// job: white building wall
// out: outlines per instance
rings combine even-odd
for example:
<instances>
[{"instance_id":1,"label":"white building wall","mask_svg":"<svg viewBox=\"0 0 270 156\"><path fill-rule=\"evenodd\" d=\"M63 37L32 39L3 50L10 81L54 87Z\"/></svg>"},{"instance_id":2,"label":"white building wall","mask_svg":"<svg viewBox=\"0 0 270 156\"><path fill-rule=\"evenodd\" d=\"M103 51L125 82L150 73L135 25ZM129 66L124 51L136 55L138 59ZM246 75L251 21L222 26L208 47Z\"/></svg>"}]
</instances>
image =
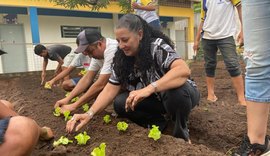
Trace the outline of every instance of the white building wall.
<instances>
[{"instance_id":1,"label":"white building wall","mask_svg":"<svg viewBox=\"0 0 270 156\"><path fill-rule=\"evenodd\" d=\"M114 29L113 19L105 19L87 18L73 17L51 16L39 16L39 21L40 43L45 45L45 46L53 44L63 44L71 46L74 51L76 47L75 38L61 38L61 25L70 26L88 26L99 27L101 28L101 32L104 37L115 38L113 29ZM41 70L42 66L43 58L39 57L40 56L35 55L33 51L34 47L32 44L32 36L30 23L30 19L28 15L18 15L18 22L23 24L25 32L25 39L26 43L27 55L28 67L29 71L34 71ZM58 63L55 61L49 61L47 68L47 70L52 70L56 68ZM0 70L2 70L1 63L0 61Z\"/></svg>"}]
</instances>

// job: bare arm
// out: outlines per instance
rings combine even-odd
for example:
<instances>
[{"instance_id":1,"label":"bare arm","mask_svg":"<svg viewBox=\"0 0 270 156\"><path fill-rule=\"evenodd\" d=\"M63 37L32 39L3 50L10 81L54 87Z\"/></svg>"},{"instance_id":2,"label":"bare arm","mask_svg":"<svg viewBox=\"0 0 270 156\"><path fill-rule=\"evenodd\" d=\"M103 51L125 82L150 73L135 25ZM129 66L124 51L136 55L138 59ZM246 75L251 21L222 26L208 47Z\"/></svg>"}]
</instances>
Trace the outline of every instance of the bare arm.
<instances>
[{"instance_id":1,"label":"bare arm","mask_svg":"<svg viewBox=\"0 0 270 156\"><path fill-rule=\"evenodd\" d=\"M59 74L51 80L48 82L52 85L59 80L63 78L73 71L75 68L74 66L69 66L68 68L64 70Z\"/></svg>"},{"instance_id":2,"label":"bare arm","mask_svg":"<svg viewBox=\"0 0 270 156\"><path fill-rule=\"evenodd\" d=\"M238 12L239 18L241 25L241 29L239 35L238 33L237 42L238 42L240 46L242 46L244 41L243 34L242 19L242 8L241 4L236 7Z\"/></svg>"},{"instance_id":3,"label":"bare arm","mask_svg":"<svg viewBox=\"0 0 270 156\"><path fill-rule=\"evenodd\" d=\"M55 74L59 73L59 72L61 68L64 63L62 58L60 57L59 56L57 62L58 60L58 65L55 71Z\"/></svg>"},{"instance_id":4,"label":"bare arm","mask_svg":"<svg viewBox=\"0 0 270 156\"><path fill-rule=\"evenodd\" d=\"M97 80L88 90L79 100L72 104L74 106L77 108L83 104L97 97L98 95L103 89L107 83L109 79L111 74L103 74L99 75L99 76Z\"/></svg>"},{"instance_id":5,"label":"bare arm","mask_svg":"<svg viewBox=\"0 0 270 156\"><path fill-rule=\"evenodd\" d=\"M198 29L194 43L193 48L195 55L196 55L199 48L199 46L201 35L203 25L203 21L201 21Z\"/></svg>"},{"instance_id":6,"label":"bare arm","mask_svg":"<svg viewBox=\"0 0 270 156\"><path fill-rule=\"evenodd\" d=\"M60 106L68 104L69 101L73 98L80 94L88 88L88 86L90 86L93 82L94 78L96 74L96 72L92 71L88 71L80 80L73 90L70 92L69 96L66 97L56 102L54 106L55 108Z\"/></svg>"},{"instance_id":7,"label":"bare arm","mask_svg":"<svg viewBox=\"0 0 270 156\"><path fill-rule=\"evenodd\" d=\"M143 10L148 11L155 11L157 8L157 6L152 4L151 3L145 6L142 6L135 2L132 3L132 8L135 9Z\"/></svg>"},{"instance_id":8,"label":"bare arm","mask_svg":"<svg viewBox=\"0 0 270 156\"><path fill-rule=\"evenodd\" d=\"M41 77L41 84L42 86L44 82L46 77L46 68L48 63L48 59L44 58L43 63L43 65Z\"/></svg>"}]
</instances>

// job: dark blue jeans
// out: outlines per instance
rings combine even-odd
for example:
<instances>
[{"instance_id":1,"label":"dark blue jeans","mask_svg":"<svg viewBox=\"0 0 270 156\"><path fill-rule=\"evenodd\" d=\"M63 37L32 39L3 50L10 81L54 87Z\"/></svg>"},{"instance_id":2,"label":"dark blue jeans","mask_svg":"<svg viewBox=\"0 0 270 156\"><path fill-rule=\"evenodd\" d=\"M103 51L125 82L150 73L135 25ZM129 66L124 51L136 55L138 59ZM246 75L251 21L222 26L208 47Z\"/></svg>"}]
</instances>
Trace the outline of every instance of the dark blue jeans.
<instances>
[{"instance_id":1,"label":"dark blue jeans","mask_svg":"<svg viewBox=\"0 0 270 156\"><path fill-rule=\"evenodd\" d=\"M10 119L10 117L6 117L8 118L4 118L0 120L0 143L1 145L4 141L4 137L6 130L7 130Z\"/></svg>"},{"instance_id":2,"label":"dark blue jeans","mask_svg":"<svg viewBox=\"0 0 270 156\"><path fill-rule=\"evenodd\" d=\"M169 90L161 93L159 98L154 94L140 102L138 104L135 108L135 111L131 111L125 112L125 103L128 96L130 92L123 92L117 96L114 102L114 108L116 112L120 117L124 117L128 118L132 121L144 127L151 127L151 125L155 125L159 126L162 131L166 126L167 121L164 116L166 115L170 117L174 124L173 136L187 140L189 139L189 134L187 125L188 117L191 111L195 106L199 104L200 95L198 89L188 82L187 82L178 88Z\"/></svg>"}]
</instances>

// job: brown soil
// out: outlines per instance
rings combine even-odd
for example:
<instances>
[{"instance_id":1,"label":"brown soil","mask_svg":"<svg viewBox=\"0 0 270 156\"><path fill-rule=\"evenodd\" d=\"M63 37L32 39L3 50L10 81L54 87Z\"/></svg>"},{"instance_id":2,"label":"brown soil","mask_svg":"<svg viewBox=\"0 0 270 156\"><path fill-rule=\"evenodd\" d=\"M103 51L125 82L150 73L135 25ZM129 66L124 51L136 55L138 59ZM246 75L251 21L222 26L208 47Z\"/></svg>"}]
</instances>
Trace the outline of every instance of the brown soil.
<instances>
[{"instance_id":1,"label":"brown soil","mask_svg":"<svg viewBox=\"0 0 270 156\"><path fill-rule=\"evenodd\" d=\"M33 156L59 155L76 156L86 156L90 155L91 151L101 143L105 142L107 146L106 151L107 155L125 156L150 155L162 155L211 156L228 155L232 149L238 146L242 136L246 130L246 126L245 107L238 105L235 92L232 86L230 78L222 62L219 62L217 69L216 86L216 94L219 99L214 103L210 103L206 101L206 97L207 93L204 75L203 62L196 62L191 64L192 73L192 77L196 82L201 93L201 98L200 105L193 110L190 116L189 126L192 145L185 142L181 139L178 139L168 135L162 135L161 139L157 141L148 138L148 129L145 129L125 119L112 118L112 123L107 125L103 123L103 116L109 113L105 111L98 115L82 130L87 132L91 138L85 146L76 145L74 137L77 133L71 134L66 134L65 129L65 122L63 118L53 116L53 106L56 101L64 97L64 91L59 88L54 88L53 91L46 90L39 86L40 80L40 75L32 75L16 77L9 77L1 76L0 81L1 92L0 98L9 100L15 103L15 108L20 114L34 119L42 126L46 125L52 128L55 134L55 140L60 138L60 136L66 136L70 139L74 140L74 143L54 149L52 145L53 140L48 142L40 141L32 153ZM118 121L125 121L129 123L128 131L124 133L119 133L115 126ZM84 112L80 108L77 113Z\"/></svg>"}]
</instances>

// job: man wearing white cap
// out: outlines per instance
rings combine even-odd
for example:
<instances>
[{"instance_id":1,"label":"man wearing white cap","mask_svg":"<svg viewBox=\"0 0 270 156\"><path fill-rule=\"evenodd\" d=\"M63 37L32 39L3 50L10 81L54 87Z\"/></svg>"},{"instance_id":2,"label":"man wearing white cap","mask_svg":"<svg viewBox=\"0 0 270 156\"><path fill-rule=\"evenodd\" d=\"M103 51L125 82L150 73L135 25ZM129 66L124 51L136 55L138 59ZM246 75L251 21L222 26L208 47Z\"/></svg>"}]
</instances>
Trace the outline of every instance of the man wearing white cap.
<instances>
[{"instance_id":1,"label":"man wearing white cap","mask_svg":"<svg viewBox=\"0 0 270 156\"><path fill-rule=\"evenodd\" d=\"M67 111L72 111L89 101L97 97L99 93L100 93L107 83L111 74L111 64L115 53L117 49L118 43L116 40L108 38L103 37L98 30L90 29L86 29L80 33L77 37L79 41L79 45L76 51L77 53L81 52L86 54L90 57L92 57L92 59L86 75L82 77L76 86L68 96L56 102L55 107L60 107L62 112ZM77 101L72 104L68 104L73 98L79 95L84 92L88 88L87 92L82 96ZM95 77L100 70L100 73L97 80L94 82Z\"/></svg>"}]
</instances>

